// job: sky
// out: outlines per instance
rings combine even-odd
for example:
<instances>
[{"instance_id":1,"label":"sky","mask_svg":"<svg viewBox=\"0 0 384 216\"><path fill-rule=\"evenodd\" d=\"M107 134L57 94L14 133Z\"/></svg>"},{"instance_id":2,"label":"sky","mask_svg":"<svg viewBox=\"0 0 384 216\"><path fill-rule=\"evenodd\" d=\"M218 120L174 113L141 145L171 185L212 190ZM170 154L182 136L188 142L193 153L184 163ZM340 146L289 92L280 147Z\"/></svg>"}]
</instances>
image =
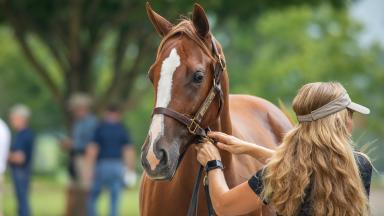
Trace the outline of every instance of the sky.
<instances>
[{"instance_id":1,"label":"sky","mask_svg":"<svg viewBox=\"0 0 384 216\"><path fill-rule=\"evenodd\" d=\"M360 36L360 44L363 46L369 46L374 42L378 42L384 48L384 0L358 0L353 3L349 9L349 12L351 16L362 24L363 24L363 30Z\"/></svg>"}]
</instances>

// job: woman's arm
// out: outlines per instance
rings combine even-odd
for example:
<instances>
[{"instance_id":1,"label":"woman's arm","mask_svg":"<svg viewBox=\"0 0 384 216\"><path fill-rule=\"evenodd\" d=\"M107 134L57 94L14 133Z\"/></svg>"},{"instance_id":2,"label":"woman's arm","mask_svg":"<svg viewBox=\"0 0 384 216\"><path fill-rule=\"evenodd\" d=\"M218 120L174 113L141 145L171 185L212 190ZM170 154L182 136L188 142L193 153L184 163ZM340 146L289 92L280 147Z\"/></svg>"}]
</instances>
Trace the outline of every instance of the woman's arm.
<instances>
[{"instance_id":1,"label":"woman's arm","mask_svg":"<svg viewBox=\"0 0 384 216\"><path fill-rule=\"evenodd\" d=\"M136 165L136 155L135 150L133 146L134 145L126 145L124 148L123 152L123 156L126 167L130 169L131 171L135 171Z\"/></svg>"},{"instance_id":2,"label":"woman's arm","mask_svg":"<svg viewBox=\"0 0 384 216\"><path fill-rule=\"evenodd\" d=\"M238 215L245 214L252 211L256 209L258 205L261 201L256 195L247 182L245 182L231 189L229 189L223 174L222 170L216 169L209 171L208 176L210 194L213 206L215 210L218 215ZM221 160L220 155L217 148L210 142L207 142L202 144L195 147L198 152L197 158L202 165L205 166L209 160Z\"/></svg>"},{"instance_id":3,"label":"woman's arm","mask_svg":"<svg viewBox=\"0 0 384 216\"><path fill-rule=\"evenodd\" d=\"M213 206L215 210L218 215L241 215L246 214L256 209L259 205L261 201L249 185L247 181L231 189L229 189L225 180L222 170L218 169L214 169L208 173L209 189Z\"/></svg>"},{"instance_id":4,"label":"woman's arm","mask_svg":"<svg viewBox=\"0 0 384 216\"><path fill-rule=\"evenodd\" d=\"M84 164L86 168L82 174L87 184L92 182L92 180L94 172L95 162L97 158L99 152L99 148L97 144L92 142L87 145L85 153L85 159Z\"/></svg>"},{"instance_id":5,"label":"woman's arm","mask_svg":"<svg viewBox=\"0 0 384 216\"><path fill-rule=\"evenodd\" d=\"M275 153L275 151L253 143L247 142L233 136L220 132L210 132L209 131L208 136L218 142L217 145L219 148L229 152L233 154L247 154L253 157L258 160L263 164L266 164L268 159Z\"/></svg>"}]
</instances>

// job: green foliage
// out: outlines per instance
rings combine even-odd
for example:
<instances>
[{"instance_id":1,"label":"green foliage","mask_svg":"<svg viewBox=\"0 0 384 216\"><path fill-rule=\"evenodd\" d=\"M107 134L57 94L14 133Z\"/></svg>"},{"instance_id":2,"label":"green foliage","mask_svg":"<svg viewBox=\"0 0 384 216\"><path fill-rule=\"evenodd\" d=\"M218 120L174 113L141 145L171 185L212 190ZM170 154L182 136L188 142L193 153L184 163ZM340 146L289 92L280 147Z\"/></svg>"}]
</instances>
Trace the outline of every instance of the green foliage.
<instances>
[{"instance_id":1,"label":"green foliage","mask_svg":"<svg viewBox=\"0 0 384 216\"><path fill-rule=\"evenodd\" d=\"M95 104L98 111L102 110L108 103L117 102L122 103L123 109L135 93L135 82L142 76L147 64L154 58L147 54L148 50L154 50L154 32L147 18L144 7L144 2L137 0L124 1L118 0L98 1L90 0L74 1L42 0L19 1L1 0L0 22L7 24L14 30L16 40L28 60L35 69L34 71L48 88L56 104L63 108L72 94L79 92L84 92L96 97ZM320 0L307 1L303 0L269 1L263 0L242 2L211 0L203 3L209 8L209 14L220 14L220 19L225 20L230 17L241 19L259 16L269 8L282 8L294 4L319 5ZM185 14L192 9L193 1L154 1L152 6L164 16L174 21L180 13ZM48 53L49 61L39 55L40 51L32 44L34 39L41 44L40 48ZM336 7L343 7L347 0L326 0ZM65 109L61 111L66 114L66 120L69 121L69 116Z\"/></svg>"},{"instance_id":2,"label":"green foliage","mask_svg":"<svg viewBox=\"0 0 384 216\"><path fill-rule=\"evenodd\" d=\"M377 149L371 156L376 159L375 163L378 169L384 170L384 158L376 153L384 151L382 143L384 131L382 124L384 117L384 103L382 99L384 90L384 79L383 50L380 46L360 47L357 40L357 36L361 28L357 23L349 18L346 12L338 7L344 5L344 1L327 1L332 3L319 5L319 1L254 1L245 5L238 1L214 0L203 2L211 19L214 34L223 45L229 69L231 92L236 93L243 93L255 95L265 98L277 104L279 98L288 108L298 88L306 82L337 80L342 82L351 94L353 99L372 108L372 114L366 118L357 118L358 128L355 133L359 146L377 140L371 145ZM130 98L130 108L125 117L125 121L130 129L138 151L147 134L153 102L152 87L144 75L154 58L159 39L153 37L155 33L145 14L143 2L137 1L115 1L109 0L102 3L95 12L94 20L97 25L82 29L82 42L86 42L91 36L92 28L99 27L100 32L105 29L106 34L93 57L91 69L93 78L90 82L94 88L91 93L95 95L101 95L106 92L113 81L115 72L113 68L117 48L116 44L121 36L119 29L130 34L127 43L122 43L123 53L122 68L132 68L142 47L140 43L142 34L149 35L149 48L144 52L142 65L136 70L138 74L134 82L123 82L122 93ZM35 70L25 58L9 27L1 27L0 32L0 112L2 118L11 104L22 102L31 106L34 112L33 125L37 131L62 131L64 123L63 112L67 107L53 103L50 88L35 74ZM18 1L13 2L18 9L29 12L20 17L33 17L24 24L29 33L37 31L31 23L40 23L48 35L56 31L61 25L57 23L62 19L69 23L69 5L63 1L57 4L52 1L40 1L34 0L35 4ZM38 59L43 61L55 83L65 85L61 70L51 50L38 34L28 34L28 41ZM178 1L170 3L154 1L152 7L174 22L180 13L185 14L192 9L192 2ZM108 17L113 16L116 11L121 11L120 4L132 4L136 8L132 14L127 14L127 20L114 29L110 25ZM85 1L84 10L88 12L91 1ZM138 29L144 31L137 34ZM62 49L62 44L56 47Z\"/></svg>"},{"instance_id":3,"label":"green foliage","mask_svg":"<svg viewBox=\"0 0 384 216\"><path fill-rule=\"evenodd\" d=\"M33 172L36 174L56 174L60 171L58 168L60 165L60 147L58 141L55 137L47 135L43 135L36 137L34 148Z\"/></svg>"},{"instance_id":4,"label":"green foliage","mask_svg":"<svg viewBox=\"0 0 384 216\"><path fill-rule=\"evenodd\" d=\"M34 129L41 130L46 129L48 132L53 125L58 129L63 127L57 125L57 122L62 122L61 115L57 106L52 102L52 98L49 91L41 80L40 80L31 72L34 70L24 58L18 46L13 39L12 32L9 28L4 27L0 27L0 109L0 114L1 118L6 119L10 107L16 103L23 103L27 105L34 111L32 119L32 124Z\"/></svg>"},{"instance_id":5,"label":"green foliage","mask_svg":"<svg viewBox=\"0 0 384 216\"><path fill-rule=\"evenodd\" d=\"M276 1L260 0L249 1L209 0L202 3L209 15L215 36L223 45L229 70L231 92L256 95L267 99L281 106L284 111L294 118L294 114L289 107L298 89L307 82L336 80L344 84L353 99L371 108L372 114L366 117L356 116L356 130L353 137L359 147L370 154L377 169L384 171L383 143L384 137L384 84L384 50L381 46L360 47L356 38L362 27L350 18L343 8L348 0L280 0ZM107 92L119 72L119 66L122 71L118 77L122 82L120 92L125 99L129 98L129 108L124 120L131 132L138 153L147 134L153 106L153 90L145 75L155 56L155 50L159 40L146 16L143 1L123 1L117 0L97 1L85 0L71 2L83 2L81 13L83 18L79 46L85 57L89 58L90 79L86 83L92 90L87 91L94 95L100 96ZM35 176L31 194L32 208L35 215L61 215L65 206L65 183L67 179L63 167L63 154L52 137L64 131L66 104L58 104L50 86L36 74L38 70L25 57L25 52L20 47L20 40L16 39L13 28L3 10L0 14L0 20L3 24L0 28L0 117L5 119L10 106L16 103L25 103L33 109L32 126L38 134L51 135L39 140L35 153L37 171L54 181ZM31 0L27 1L12 1L23 30L36 59L46 68L54 84L59 86L62 94L69 94L65 86L69 83L64 74L74 65L60 64L61 60L68 61L69 26L73 25L73 11L68 1L46 0ZM193 1L153 1L152 5L154 9L175 23L180 14L187 14L192 8ZM138 215L138 190L124 192L121 208L124 215ZM5 215L14 215L16 205L9 179L6 185L4 204ZM90 53L89 47L99 33L103 33L95 51ZM102 196L101 210L105 215L107 207L106 196ZM140 52L143 59L140 66L133 70ZM111 20L119 14L124 18L115 25ZM116 67L118 57L122 63ZM55 56L55 51L60 51L60 56ZM97 8L91 5L100 2ZM134 78L130 75L136 71ZM137 163L139 171L141 166ZM11 1L4 0L0 3Z\"/></svg>"},{"instance_id":6,"label":"green foliage","mask_svg":"<svg viewBox=\"0 0 384 216\"><path fill-rule=\"evenodd\" d=\"M348 17L344 11L336 10L326 6L322 6L314 9L302 5L302 7L291 7L284 10L269 11L258 19L249 28L245 30L238 26L230 27L232 39L225 50L230 70L232 92L253 94L266 98L275 103L279 98L289 105L298 90L304 83L320 81L340 81L349 92L353 100L366 105L372 109L372 114L365 118L357 117L357 128L355 135L358 139L358 147L375 140L379 140L369 145L379 150L371 153L372 158L376 159L375 164L380 170L384 170L384 159L377 152L384 151L382 144L384 129L382 123L384 116L384 103L382 99L384 91L384 66L382 59L383 50L377 46L364 48L359 46L357 39L360 26Z\"/></svg>"}]
</instances>

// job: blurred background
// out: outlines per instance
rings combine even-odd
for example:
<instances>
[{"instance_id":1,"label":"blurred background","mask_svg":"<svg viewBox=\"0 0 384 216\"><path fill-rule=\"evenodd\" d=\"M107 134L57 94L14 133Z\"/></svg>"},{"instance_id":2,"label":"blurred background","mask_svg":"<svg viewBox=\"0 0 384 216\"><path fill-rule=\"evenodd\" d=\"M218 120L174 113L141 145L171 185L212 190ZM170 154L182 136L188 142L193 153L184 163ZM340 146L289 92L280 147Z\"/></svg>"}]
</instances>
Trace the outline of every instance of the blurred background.
<instances>
[{"instance_id":1,"label":"blurred background","mask_svg":"<svg viewBox=\"0 0 384 216\"><path fill-rule=\"evenodd\" d=\"M148 130L153 102L153 89L146 76L149 67L155 59L156 49L160 41L147 17L145 10L145 1L133 0L37 0L21 1L1 0L0 21L0 118L7 120L9 108L16 103L24 103L32 109L31 126L37 136L35 144L31 193L31 207L34 215L45 216L63 215L65 206L65 189L68 182L67 165L68 157L60 145L60 139L69 134L70 118L67 103L70 96L77 92L87 93L94 98L94 111L99 114L109 103L118 101L124 111L124 124L130 130L139 160L140 149ZM352 99L371 108L371 114L363 119L356 115L357 127L354 133L355 145L370 156L376 169L372 185L371 204L373 215L384 215L384 178L380 174L384 173L384 12L384 1L378 0L248 0L209 0L201 2L209 16L212 32L224 47L230 80L231 93L251 94L265 98L278 105L289 107L293 98L300 86L308 82L321 81L340 81L350 93ZM182 14L188 17L195 1L163 0L151 2L153 9L176 24ZM138 215L138 190L135 186L124 191L120 215ZM17 216L12 182L7 171L3 201L4 216ZM108 203L104 195L99 203L102 215L106 215ZM139 161L136 170L142 172Z\"/></svg>"}]
</instances>

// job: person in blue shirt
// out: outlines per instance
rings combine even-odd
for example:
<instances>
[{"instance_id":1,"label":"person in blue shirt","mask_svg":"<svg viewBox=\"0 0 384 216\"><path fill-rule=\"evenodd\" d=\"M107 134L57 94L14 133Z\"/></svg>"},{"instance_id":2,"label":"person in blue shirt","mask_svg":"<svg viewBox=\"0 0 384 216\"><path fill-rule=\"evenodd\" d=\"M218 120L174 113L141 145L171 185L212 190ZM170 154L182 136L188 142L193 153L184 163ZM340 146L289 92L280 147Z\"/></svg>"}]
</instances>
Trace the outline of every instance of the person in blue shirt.
<instances>
[{"instance_id":1,"label":"person in blue shirt","mask_svg":"<svg viewBox=\"0 0 384 216\"><path fill-rule=\"evenodd\" d=\"M83 93L76 93L69 98L69 107L73 120L71 127L71 136L62 140L62 145L69 153L69 160L68 169L71 179L69 187L67 191L67 197L66 216L84 216L86 211L86 206L90 185L89 179L86 179L87 173L90 172L90 167L87 167L85 161L85 151L86 147L92 140L95 129L98 124L98 120L92 112L92 101L91 97Z\"/></svg>"},{"instance_id":2,"label":"person in blue shirt","mask_svg":"<svg viewBox=\"0 0 384 216\"><path fill-rule=\"evenodd\" d=\"M28 125L29 124L30 112L26 106L22 105L16 105L11 109L10 114L10 123L15 132L16 132L11 145L9 157L10 166L16 195L18 203L18 216L27 216L31 215L30 210L28 198L32 163L33 146L34 140L34 135Z\"/></svg>"},{"instance_id":3,"label":"person in blue shirt","mask_svg":"<svg viewBox=\"0 0 384 216\"><path fill-rule=\"evenodd\" d=\"M93 177L93 181L90 192L87 212L89 216L96 216L96 203L101 191L105 186L110 192L110 216L117 216L120 193L123 188L123 181L124 165L128 166L131 170L134 170L135 164L135 152L129 135L121 120L121 114L118 107L114 105L110 105L105 113L103 121L96 128L92 142L87 147L86 156L88 164L95 164L95 167Z\"/></svg>"}]
</instances>

